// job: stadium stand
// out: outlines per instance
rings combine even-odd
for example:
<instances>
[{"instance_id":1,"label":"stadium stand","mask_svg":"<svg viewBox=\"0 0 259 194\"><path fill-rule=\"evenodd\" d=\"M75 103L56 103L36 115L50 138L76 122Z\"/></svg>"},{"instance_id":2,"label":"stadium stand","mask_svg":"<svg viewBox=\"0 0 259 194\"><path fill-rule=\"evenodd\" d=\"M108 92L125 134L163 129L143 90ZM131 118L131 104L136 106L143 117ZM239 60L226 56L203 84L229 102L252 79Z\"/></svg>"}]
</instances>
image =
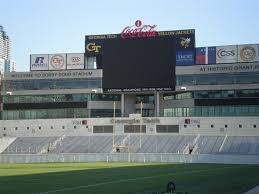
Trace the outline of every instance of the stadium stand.
<instances>
[{"instance_id":1,"label":"stadium stand","mask_svg":"<svg viewBox=\"0 0 259 194\"><path fill-rule=\"evenodd\" d=\"M51 145L52 142L53 144L58 137L19 137L17 138L1 153L6 154L31 154L44 153L44 150L48 149Z\"/></svg>"},{"instance_id":2,"label":"stadium stand","mask_svg":"<svg viewBox=\"0 0 259 194\"><path fill-rule=\"evenodd\" d=\"M135 153L162 153L207 154L243 154L254 155L259 154L259 137L247 136L218 136L170 135L129 135L116 135L114 149L112 145L113 139L112 135L102 135L80 136L43 137L25 137L11 138L5 137L0 139L0 144L3 148L4 142L12 142L1 152L4 154L22 154L67 153L101 153L124 152L128 152L130 147L130 152Z\"/></svg>"}]
</instances>

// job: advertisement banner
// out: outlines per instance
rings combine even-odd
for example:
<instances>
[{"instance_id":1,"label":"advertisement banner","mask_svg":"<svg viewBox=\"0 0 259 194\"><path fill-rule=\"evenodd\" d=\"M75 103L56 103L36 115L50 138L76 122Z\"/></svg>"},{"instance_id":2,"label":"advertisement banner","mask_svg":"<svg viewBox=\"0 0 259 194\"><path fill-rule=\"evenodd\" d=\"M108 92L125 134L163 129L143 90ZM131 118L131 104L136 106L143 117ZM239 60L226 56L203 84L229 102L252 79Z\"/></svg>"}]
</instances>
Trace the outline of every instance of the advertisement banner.
<instances>
[{"instance_id":1,"label":"advertisement banner","mask_svg":"<svg viewBox=\"0 0 259 194\"><path fill-rule=\"evenodd\" d=\"M176 65L179 66L186 66L193 65L194 63L194 52L192 51L176 51Z\"/></svg>"},{"instance_id":2,"label":"advertisement banner","mask_svg":"<svg viewBox=\"0 0 259 194\"><path fill-rule=\"evenodd\" d=\"M84 54L82 53L78 53L74 54L67 54L67 69L84 69Z\"/></svg>"},{"instance_id":3,"label":"advertisement banner","mask_svg":"<svg viewBox=\"0 0 259 194\"><path fill-rule=\"evenodd\" d=\"M235 45L231 45L233 46L224 46L216 47L216 63L236 63L237 61L237 46Z\"/></svg>"},{"instance_id":4,"label":"advertisement banner","mask_svg":"<svg viewBox=\"0 0 259 194\"><path fill-rule=\"evenodd\" d=\"M258 45L256 44L253 44L249 45L239 45L238 48L238 62L253 62L258 61Z\"/></svg>"},{"instance_id":5,"label":"advertisement banner","mask_svg":"<svg viewBox=\"0 0 259 194\"><path fill-rule=\"evenodd\" d=\"M209 47L207 48L208 52L207 56L208 60L208 64L216 64L216 47Z\"/></svg>"},{"instance_id":6,"label":"advertisement banner","mask_svg":"<svg viewBox=\"0 0 259 194\"><path fill-rule=\"evenodd\" d=\"M41 54L43 55L37 54L32 54L34 55L30 55L30 67L31 71L37 71L44 70L48 70L49 66L48 61L49 63L49 59L47 54Z\"/></svg>"},{"instance_id":7,"label":"advertisement banner","mask_svg":"<svg viewBox=\"0 0 259 194\"><path fill-rule=\"evenodd\" d=\"M66 69L66 54L50 54L49 57L49 70L62 70Z\"/></svg>"},{"instance_id":8,"label":"advertisement banner","mask_svg":"<svg viewBox=\"0 0 259 194\"><path fill-rule=\"evenodd\" d=\"M177 66L176 69L176 75L189 75L206 74L225 73L230 73L249 72L254 72L258 73L259 71L259 63L257 62L253 62L249 63L240 63L224 64L204 65L186 66Z\"/></svg>"},{"instance_id":9,"label":"advertisement banner","mask_svg":"<svg viewBox=\"0 0 259 194\"><path fill-rule=\"evenodd\" d=\"M196 64L207 64L207 51L206 53L207 48L205 47L198 47L200 48L196 48Z\"/></svg>"}]
</instances>

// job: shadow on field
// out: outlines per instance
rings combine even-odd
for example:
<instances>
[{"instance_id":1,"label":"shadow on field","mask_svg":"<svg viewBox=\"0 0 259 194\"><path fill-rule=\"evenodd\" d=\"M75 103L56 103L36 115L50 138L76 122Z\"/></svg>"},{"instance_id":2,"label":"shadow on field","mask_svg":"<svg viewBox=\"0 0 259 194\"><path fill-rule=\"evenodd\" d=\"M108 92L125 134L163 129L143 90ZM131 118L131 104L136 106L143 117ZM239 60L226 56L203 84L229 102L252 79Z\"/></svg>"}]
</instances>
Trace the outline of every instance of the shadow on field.
<instances>
[{"instance_id":1,"label":"shadow on field","mask_svg":"<svg viewBox=\"0 0 259 194\"><path fill-rule=\"evenodd\" d=\"M208 164L147 164L111 163L50 163L44 164L0 164L0 194L41 194L45 193L70 194L133 194L151 194L155 191L165 190L166 185L169 181L173 181L176 185L176 191L184 191L193 194L223 193L234 194L242 193L259 184L259 165L230 165Z\"/></svg>"}]
</instances>

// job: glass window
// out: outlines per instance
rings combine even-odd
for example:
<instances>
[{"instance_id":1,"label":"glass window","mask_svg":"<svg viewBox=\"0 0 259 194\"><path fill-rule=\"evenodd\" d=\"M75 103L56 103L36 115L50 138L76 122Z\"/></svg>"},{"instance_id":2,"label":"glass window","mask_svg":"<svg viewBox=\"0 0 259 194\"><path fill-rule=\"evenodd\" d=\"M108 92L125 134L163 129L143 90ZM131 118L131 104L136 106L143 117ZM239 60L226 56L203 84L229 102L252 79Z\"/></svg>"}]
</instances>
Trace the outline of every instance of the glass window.
<instances>
[{"instance_id":1,"label":"glass window","mask_svg":"<svg viewBox=\"0 0 259 194\"><path fill-rule=\"evenodd\" d=\"M193 97L193 96L191 92L187 92L183 93L177 94L175 96L175 99L189 99Z\"/></svg>"},{"instance_id":2,"label":"glass window","mask_svg":"<svg viewBox=\"0 0 259 194\"><path fill-rule=\"evenodd\" d=\"M86 66L87 64L87 69L97 69L96 58L95 56L90 56L92 57L87 57L86 61L87 59Z\"/></svg>"},{"instance_id":3,"label":"glass window","mask_svg":"<svg viewBox=\"0 0 259 194\"><path fill-rule=\"evenodd\" d=\"M61 80L63 79L57 80L12 80L14 81L7 80L3 81L4 90L6 91L25 90L39 90L58 89L71 89L90 88L101 88L102 86L102 80L101 78L95 79L71 79Z\"/></svg>"},{"instance_id":4,"label":"glass window","mask_svg":"<svg viewBox=\"0 0 259 194\"><path fill-rule=\"evenodd\" d=\"M259 83L259 75L257 72L253 73L237 73L229 74L231 73L226 74L222 73L214 74L205 74L185 75L178 75L176 78L176 82L177 86L192 85L214 85L219 84L217 85L234 84L250 84Z\"/></svg>"},{"instance_id":5,"label":"glass window","mask_svg":"<svg viewBox=\"0 0 259 194\"><path fill-rule=\"evenodd\" d=\"M121 95L113 94L91 94L91 100L94 101L120 101L121 97Z\"/></svg>"}]
</instances>

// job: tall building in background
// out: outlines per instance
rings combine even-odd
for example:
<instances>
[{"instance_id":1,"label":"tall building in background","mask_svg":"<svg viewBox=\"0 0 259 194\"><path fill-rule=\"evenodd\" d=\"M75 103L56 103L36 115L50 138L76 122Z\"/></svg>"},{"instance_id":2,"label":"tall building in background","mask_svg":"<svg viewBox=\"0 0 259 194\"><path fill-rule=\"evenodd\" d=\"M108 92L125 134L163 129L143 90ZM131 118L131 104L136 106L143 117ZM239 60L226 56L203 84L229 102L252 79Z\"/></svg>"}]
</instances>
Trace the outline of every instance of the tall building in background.
<instances>
[{"instance_id":1,"label":"tall building in background","mask_svg":"<svg viewBox=\"0 0 259 194\"><path fill-rule=\"evenodd\" d=\"M16 62L10 58L10 40L3 28L3 26L0 26L0 72L11 72L16 70Z\"/></svg>"},{"instance_id":2,"label":"tall building in background","mask_svg":"<svg viewBox=\"0 0 259 194\"><path fill-rule=\"evenodd\" d=\"M10 59L10 40L3 28L3 26L0 26L0 58L5 59Z\"/></svg>"}]
</instances>

